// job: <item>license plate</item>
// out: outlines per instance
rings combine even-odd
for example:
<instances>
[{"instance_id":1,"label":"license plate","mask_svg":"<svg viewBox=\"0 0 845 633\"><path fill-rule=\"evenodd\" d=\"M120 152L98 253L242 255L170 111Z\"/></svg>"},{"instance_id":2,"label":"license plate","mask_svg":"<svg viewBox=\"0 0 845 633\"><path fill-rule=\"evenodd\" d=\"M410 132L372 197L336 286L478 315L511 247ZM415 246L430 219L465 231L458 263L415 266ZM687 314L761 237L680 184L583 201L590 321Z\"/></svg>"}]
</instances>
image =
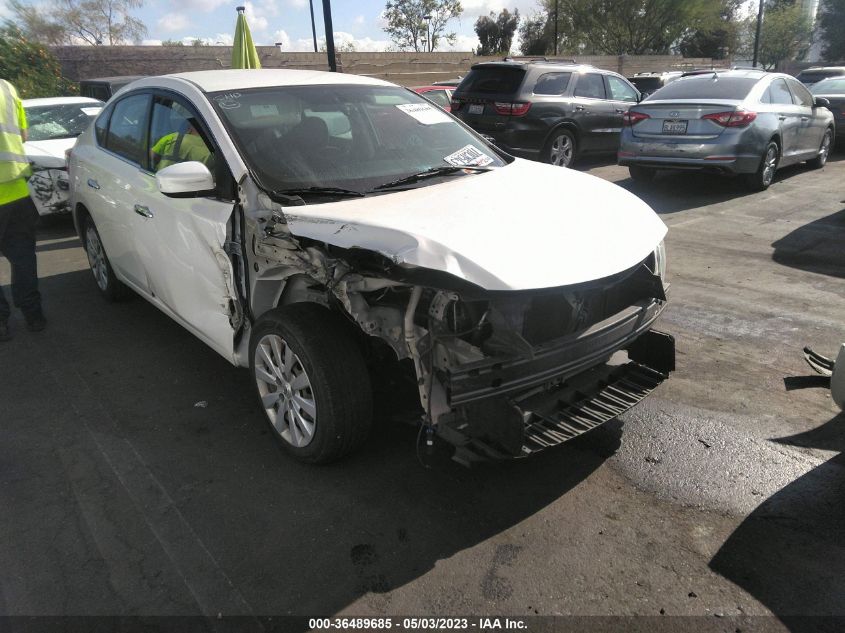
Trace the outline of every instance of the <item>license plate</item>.
<instances>
[{"instance_id":1,"label":"license plate","mask_svg":"<svg viewBox=\"0 0 845 633\"><path fill-rule=\"evenodd\" d=\"M685 134L687 130L688 120L663 120L663 134Z\"/></svg>"},{"instance_id":2,"label":"license plate","mask_svg":"<svg viewBox=\"0 0 845 633\"><path fill-rule=\"evenodd\" d=\"M470 104L468 108L468 114L483 114L484 106L481 104Z\"/></svg>"}]
</instances>

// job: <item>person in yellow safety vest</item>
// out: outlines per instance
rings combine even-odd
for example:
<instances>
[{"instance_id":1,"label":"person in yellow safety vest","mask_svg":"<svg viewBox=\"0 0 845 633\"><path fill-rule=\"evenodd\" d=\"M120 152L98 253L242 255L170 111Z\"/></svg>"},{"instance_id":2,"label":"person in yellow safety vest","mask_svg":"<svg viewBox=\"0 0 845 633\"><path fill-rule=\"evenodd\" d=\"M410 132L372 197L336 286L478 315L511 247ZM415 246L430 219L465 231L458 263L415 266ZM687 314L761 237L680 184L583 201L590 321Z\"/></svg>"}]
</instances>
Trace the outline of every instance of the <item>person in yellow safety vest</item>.
<instances>
[{"instance_id":1,"label":"person in yellow safety vest","mask_svg":"<svg viewBox=\"0 0 845 633\"><path fill-rule=\"evenodd\" d=\"M0 79L0 253L8 259L11 265L12 295L14 305L22 311L30 331L42 331L47 324L42 311L41 298L38 288L37 263L35 249L35 229L38 217L37 211L29 195L27 179L30 174L30 167L24 151L27 124L23 108L15 88L4 79ZM0 342L11 339L8 322L12 311L1 288L0 290Z\"/></svg>"},{"instance_id":2,"label":"person in yellow safety vest","mask_svg":"<svg viewBox=\"0 0 845 633\"><path fill-rule=\"evenodd\" d=\"M198 161L204 163L211 171L213 167L213 156L197 130L196 125L193 119L187 119L184 124L187 128L183 131L171 133L161 137L151 149L151 160L154 170L158 171L173 164L190 161Z\"/></svg>"}]
</instances>

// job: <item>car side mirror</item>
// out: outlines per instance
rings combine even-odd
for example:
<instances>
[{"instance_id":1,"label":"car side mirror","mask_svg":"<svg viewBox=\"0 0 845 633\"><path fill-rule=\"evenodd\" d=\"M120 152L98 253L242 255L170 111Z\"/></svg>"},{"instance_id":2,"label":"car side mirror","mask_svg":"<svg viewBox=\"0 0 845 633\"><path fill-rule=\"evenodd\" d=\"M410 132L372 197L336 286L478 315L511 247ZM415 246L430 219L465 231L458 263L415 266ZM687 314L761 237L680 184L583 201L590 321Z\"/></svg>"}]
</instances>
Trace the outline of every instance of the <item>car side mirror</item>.
<instances>
[{"instance_id":1,"label":"car side mirror","mask_svg":"<svg viewBox=\"0 0 845 633\"><path fill-rule=\"evenodd\" d=\"M213 176L209 170L203 163L196 161L188 161L167 166L156 173L156 183L161 193L167 196L176 198L181 197L193 197L203 195L210 195L214 192L215 186Z\"/></svg>"},{"instance_id":2,"label":"car side mirror","mask_svg":"<svg viewBox=\"0 0 845 633\"><path fill-rule=\"evenodd\" d=\"M830 106L830 101L826 98L818 96L814 98L814 102L813 107L826 107L826 108Z\"/></svg>"}]
</instances>

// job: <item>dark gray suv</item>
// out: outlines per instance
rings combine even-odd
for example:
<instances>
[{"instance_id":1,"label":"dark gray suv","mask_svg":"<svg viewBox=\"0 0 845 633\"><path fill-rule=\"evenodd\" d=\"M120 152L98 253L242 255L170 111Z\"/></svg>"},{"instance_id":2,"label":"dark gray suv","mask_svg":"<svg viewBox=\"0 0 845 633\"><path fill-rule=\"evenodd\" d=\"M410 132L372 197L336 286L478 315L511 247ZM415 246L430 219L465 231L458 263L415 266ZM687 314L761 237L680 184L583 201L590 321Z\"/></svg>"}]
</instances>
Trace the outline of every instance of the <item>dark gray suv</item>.
<instances>
[{"instance_id":1,"label":"dark gray suv","mask_svg":"<svg viewBox=\"0 0 845 633\"><path fill-rule=\"evenodd\" d=\"M640 93L622 75L590 66L550 61L523 61L506 60L475 64L453 93L451 113L477 131L493 139L499 147L515 155L567 167L572 166L579 156L590 153L612 153L618 149L623 114L640 100Z\"/></svg>"}]
</instances>

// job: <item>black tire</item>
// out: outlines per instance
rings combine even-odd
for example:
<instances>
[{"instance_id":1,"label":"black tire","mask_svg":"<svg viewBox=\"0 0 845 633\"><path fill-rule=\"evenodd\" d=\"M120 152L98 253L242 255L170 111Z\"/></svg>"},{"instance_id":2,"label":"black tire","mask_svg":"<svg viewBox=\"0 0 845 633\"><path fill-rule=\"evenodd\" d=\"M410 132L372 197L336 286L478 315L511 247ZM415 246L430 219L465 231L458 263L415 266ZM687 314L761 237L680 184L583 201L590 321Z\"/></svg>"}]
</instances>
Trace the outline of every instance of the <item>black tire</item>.
<instances>
[{"instance_id":1,"label":"black tire","mask_svg":"<svg viewBox=\"0 0 845 633\"><path fill-rule=\"evenodd\" d=\"M545 146L543 153L543 161L553 165L565 167L573 167L577 160L578 156L578 144L575 135L571 130L564 128L560 128L551 134Z\"/></svg>"},{"instance_id":2,"label":"black tire","mask_svg":"<svg viewBox=\"0 0 845 633\"><path fill-rule=\"evenodd\" d=\"M83 242L94 279L101 294L108 300L114 302L122 300L131 294L129 289L121 282L116 277L96 227L90 216L86 216L83 225Z\"/></svg>"},{"instance_id":3,"label":"black tire","mask_svg":"<svg viewBox=\"0 0 845 633\"><path fill-rule=\"evenodd\" d=\"M760 164L756 172L745 175L746 183L749 189L753 191L764 191L771 185L779 162L779 145L774 141L769 141L760 160Z\"/></svg>"},{"instance_id":4,"label":"black tire","mask_svg":"<svg viewBox=\"0 0 845 633\"><path fill-rule=\"evenodd\" d=\"M311 303L299 303L269 311L258 320L253 329L250 342L250 367L260 404L276 437L285 451L300 461L321 464L337 460L358 448L367 439L372 421L372 389L365 361L347 320L319 305ZM278 369L271 377L284 376L277 379L275 391L271 382L262 378L261 370L270 368L262 354L270 353L273 361L281 350ZM283 368L286 345L293 354L289 367ZM314 406L313 415L304 407L294 411L304 400ZM307 388L293 388L304 372ZM283 346L274 348L279 339ZM307 428L310 422L311 429L309 438Z\"/></svg>"},{"instance_id":5,"label":"black tire","mask_svg":"<svg viewBox=\"0 0 845 633\"><path fill-rule=\"evenodd\" d=\"M819 169L824 167L827 161L833 145L833 132L829 127L825 132L825 133L821 142L817 157L806 162L808 166L814 169Z\"/></svg>"},{"instance_id":6,"label":"black tire","mask_svg":"<svg viewBox=\"0 0 845 633\"><path fill-rule=\"evenodd\" d=\"M642 183L648 183L653 181L656 175L656 169L652 168L631 165L629 168L629 172L630 176L634 181Z\"/></svg>"}]
</instances>

